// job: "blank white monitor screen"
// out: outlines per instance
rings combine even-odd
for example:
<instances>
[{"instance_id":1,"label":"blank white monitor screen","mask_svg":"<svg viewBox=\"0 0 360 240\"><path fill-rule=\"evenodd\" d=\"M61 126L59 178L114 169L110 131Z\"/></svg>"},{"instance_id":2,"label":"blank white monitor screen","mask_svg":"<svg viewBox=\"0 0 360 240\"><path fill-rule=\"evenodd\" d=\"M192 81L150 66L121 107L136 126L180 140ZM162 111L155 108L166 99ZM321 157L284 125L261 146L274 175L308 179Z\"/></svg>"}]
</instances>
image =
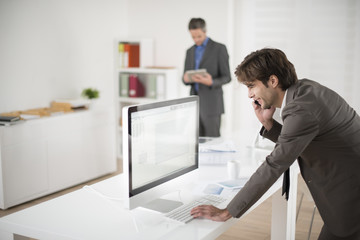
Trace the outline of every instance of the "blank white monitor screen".
<instances>
[{"instance_id":1,"label":"blank white monitor screen","mask_svg":"<svg viewBox=\"0 0 360 240\"><path fill-rule=\"evenodd\" d=\"M123 112L127 119L125 129L126 131L124 141L128 142L124 146L127 156L128 164L124 164L125 171L128 171L128 177L129 198L133 197L158 186L198 168L198 123L199 119L198 100L197 96L177 99L141 105L126 107Z\"/></svg>"}]
</instances>

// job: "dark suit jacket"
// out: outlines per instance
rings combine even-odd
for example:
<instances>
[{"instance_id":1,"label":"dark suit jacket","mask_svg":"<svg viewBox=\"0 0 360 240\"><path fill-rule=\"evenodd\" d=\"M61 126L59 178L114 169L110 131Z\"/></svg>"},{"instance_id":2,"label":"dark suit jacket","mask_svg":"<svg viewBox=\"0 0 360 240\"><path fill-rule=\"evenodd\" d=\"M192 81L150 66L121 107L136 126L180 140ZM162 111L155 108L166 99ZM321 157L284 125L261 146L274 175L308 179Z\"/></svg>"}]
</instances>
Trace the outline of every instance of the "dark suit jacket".
<instances>
[{"instance_id":1,"label":"dark suit jacket","mask_svg":"<svg viewBox=\"0 0 360 240\"><path fill-rule=\"evenodd\" d=\"M232 216L239 217L263 195L266 191L297 158L302 175L312 195L324 223L334 235L345 236L360 230L360 117L340 96L331 90L315 82L305 79L299 81L288 89L285 106L282 113L283 126L276 122L270 131L263 130L262 135L277 143L275 148L244 187L227 206Z\"/></svg>"},{"instance_id":2,"label":"dark suit jacket","mask_svg":"<svg viewBox=\"0 0 360 240\"><path fill-rule=\"evenodd\" d=\"M209 39L200 63L199 68L205 68L212 77L213 81L213 86L207 86L199 83L199 89L197 94L200 99L200 115L219 115L224 113L224 109L223 94L222 85L227 83L231 81L229 66L229 56L226 49L225 45L221 44ZM195 45L187 50L184 69L184 73L188 70L193 70L195 67ZM183 82L187 85L191 85L191 89L190 93L192 96L195 92L194 85L195 84Z\"/></svg>"}]
</instances>

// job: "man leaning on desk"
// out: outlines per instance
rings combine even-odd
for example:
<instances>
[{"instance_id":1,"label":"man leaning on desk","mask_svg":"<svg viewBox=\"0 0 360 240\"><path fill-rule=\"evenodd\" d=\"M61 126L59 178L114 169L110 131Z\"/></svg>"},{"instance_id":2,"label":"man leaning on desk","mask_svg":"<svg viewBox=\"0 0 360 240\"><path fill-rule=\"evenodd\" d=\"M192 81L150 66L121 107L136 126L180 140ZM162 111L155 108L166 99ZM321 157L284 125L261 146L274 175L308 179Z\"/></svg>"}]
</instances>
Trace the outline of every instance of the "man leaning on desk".
<instances>
[{"instance_id":1,"label":"man leaning on desk","mask_svg":"<svg viewBox=\"0 0 360 240\"><path fill-rule=\"evenodd\" d=\"M190 213L195 217L203 217L217 221L225 221L232 217L238 218L248 210L292 164L297 159L303 177L312 195L324 223L319 239L323 240L342 239L360 239L360 117L346 102L343 98L333 91L311 80L305 79L298 80L294 66L280 49L262 49L249 54L237 68L235 72L238 80L248 87L248 97L254 100L252 104L257 117L263 125L260 134L276 143L274 149L241 190L228 205L226 209L219 209L213 206L205 205L194 208ZM283 125L273 119L275 108L280 108ZM289 184L284 174L285 186Z\"/></svg>"}]
</instances>

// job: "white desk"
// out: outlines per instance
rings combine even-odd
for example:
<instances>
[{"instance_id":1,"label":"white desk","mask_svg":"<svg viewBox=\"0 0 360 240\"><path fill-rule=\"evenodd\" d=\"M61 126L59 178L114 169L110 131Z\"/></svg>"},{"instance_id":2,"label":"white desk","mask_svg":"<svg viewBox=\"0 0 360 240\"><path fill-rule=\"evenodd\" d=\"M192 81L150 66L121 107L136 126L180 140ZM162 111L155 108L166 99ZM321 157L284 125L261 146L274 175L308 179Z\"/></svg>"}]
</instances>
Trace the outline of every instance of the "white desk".
<instances>
[{"instance_id":1,"label":"white desk","mask_svg":"<svg viewBox=\"0 0 360 240\"><path fill-rule=\"evenodd\" d=\"M160 239L214 239L225 231L235 223L237 219L231 219L224 223L201 219L196 219L185 225L180 225L165 219L161 214L140 208L131 211L123 209L121 201L109 199L99 195L99 192L109 197L121 198L121 183L123 174L116 176L95 184L88 188L84 188L32 207L7 216L0 219L0 239L13 239L13 233L37 239L49 239L53 240L62 239ZM298 170L293 170L290 199L287 203L283 197L277 196L273 197L273 211L277 212L273 218L272 227L272 239L295 239L295 219L297 174L293 174ZM200 166L198 184L223 180L227 178L226 166ZM241 175L248 176L257 169L259 159L251 149L238 155L238 159L242 164L242 170ZM268 198L282 186L282 176L266 193L248 212ZM190 188L180 192L183 200L192 196L194 190ZM283 218L276 219L279 215ZM175 193L171 195L179 195Z\"/></svg>"}]
</instances>

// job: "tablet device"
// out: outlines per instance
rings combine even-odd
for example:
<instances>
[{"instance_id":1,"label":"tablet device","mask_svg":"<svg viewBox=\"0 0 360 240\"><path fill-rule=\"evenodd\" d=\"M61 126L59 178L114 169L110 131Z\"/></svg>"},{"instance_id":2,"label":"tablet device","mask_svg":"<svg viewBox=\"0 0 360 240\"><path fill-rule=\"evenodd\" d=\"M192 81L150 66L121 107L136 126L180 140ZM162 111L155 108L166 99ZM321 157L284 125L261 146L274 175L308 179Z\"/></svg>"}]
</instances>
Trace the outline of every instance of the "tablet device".
<instances>
[{"instance_id":1,"label":"tablet device","mask_svg":"<svg viewBox=\"0 0 360 240\"><path fill-rule=\"evenodd\" d=\"M185 72L189 75L188 76L190 82L194 82L192 78L194 75L199 74L205 74L207 73L206 69L199 69L195 70L189 70Z\"/></svg>"}]
</instances>

